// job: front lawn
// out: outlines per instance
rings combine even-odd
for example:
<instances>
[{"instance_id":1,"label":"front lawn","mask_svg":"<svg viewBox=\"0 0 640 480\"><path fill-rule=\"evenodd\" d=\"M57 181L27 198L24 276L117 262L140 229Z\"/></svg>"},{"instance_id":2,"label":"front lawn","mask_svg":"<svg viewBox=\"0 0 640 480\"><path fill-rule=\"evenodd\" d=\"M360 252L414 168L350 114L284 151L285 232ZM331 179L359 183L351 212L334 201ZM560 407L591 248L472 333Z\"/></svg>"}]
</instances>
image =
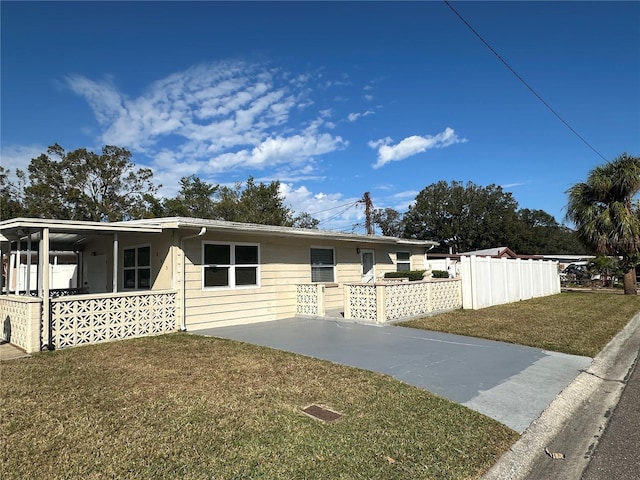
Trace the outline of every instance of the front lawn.
<instances>
[{"instance_id":1,"label":"front lawn","mask_svg":"<svg viewBox=\"0 0 640 480\"><path fill-rule=\"evenodd\" d=\"M29 478L217 479L478 479L519 436L499 423L464 407L382 375L237 342L182 334L174 334L56 351L0 364L0 438L1 450L0 477L4 480ZM341 419L327 424L305 416L300 410L312 403L322 404L344 415Z\"/></svg>"},{"instance_id":2,"label":"front lawn","mask_svg":"<svg viewBox=\"0 0 640 480\"><path fill-rule=\"evenodd\" d=\"M598 293L571 292L476 310L459 310L401 323L402 326L425 329L490 339L525 345L572 354L593 357L640 311L640 296Z\"/></svg>"}]
</instances>

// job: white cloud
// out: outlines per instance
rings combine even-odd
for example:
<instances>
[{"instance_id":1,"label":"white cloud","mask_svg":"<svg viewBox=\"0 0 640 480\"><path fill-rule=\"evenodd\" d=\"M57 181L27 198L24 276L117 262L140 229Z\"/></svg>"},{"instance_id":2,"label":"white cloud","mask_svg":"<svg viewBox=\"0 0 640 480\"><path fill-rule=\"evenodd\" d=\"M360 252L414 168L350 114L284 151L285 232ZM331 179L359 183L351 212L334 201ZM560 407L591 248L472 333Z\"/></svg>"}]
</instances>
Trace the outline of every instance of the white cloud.
<instances>
[{"instance_id":1,"label":"white cloud","mask_svg":"<svg viewBox=\"0 0 640 480\"><path fill-rule=\"evenodd\" d=\"M299 114L299 110L313 105L309 83L314 76L304 74L296 76L260 65L236 61L200 65L170 75L151 84L136 98L126 97L111 81L94 81L81 76L69 76L66 80L70 89L87 101L102 129L99 139L101 143L118 145L148 156L157 175L177 171L208 174L243 168L261 168L289 163L298 165L315 157L346 147L348 143L340 137L329 134L326 130L334 128L335 124L324 120L333 114L329 108L316 113L316 120L300 122L298 127L290 125L290 116Z\"/></svg>"},{"instance_id":2,"label":"white cloud","mask_svg":"<svg viewBox=\"0 0 640 480\"><path fill-rule=\"evenodd\" d=\"M443 131L433 136L429 135L423 136L411 136L404 139L395 145L391 145L391 138L387 138L375 141L367 142L371 148L378 148L378 158L373 167L377 169L392 161L398 161L434 148L444 148L459 143L463 143L468 140L458 137L453 129L448 127Z\"/></svg>"},{"instance_id":3,"label":"white cloud","mask_svg":"<svg viewBox=\"0 0 640 480\"><path fill-rule=\"evenodd\" d=\"M369 116L374 114L374 112L370 110L360 113L350 113L347 118L351 122L355 122L358 118L363 117Z\"/></svg>"},{"instance_id":4,"label":"white cloud","mask_svg":"<svg viewBox=\"0 0 640 480\"><path fill-rule=\"evenodd\" d=\"M238 165L242 165L263 168L284 163L298 164L317 156L346 147L347 143L340 137L334 137L328 134L323 134L316 136L297 135L290 137L284 137L268 138L251 150L246 149L231 153L225 153L209 160L210 171L217 172L227 171Z\"/></svg>"},{"instance_id":5,"label":"white cloud","mask_svg":"<svg viewBox=\"0 0 640 480\"><path fill-rule=\"evenodd\" d=\"M26 173L27 173L27 169L32 159L37 157L44 153L46 154L48 147L37 145L15 145L11 144L7 145L3 144L0 148L0 164L2 167L11 171L11 177L14 181L15 170L19 169Z\"/></svg>"},{"instance_id":6,"label":"white cloud","mask_svg":"<svg viewBox=\"0 0 640 480\"><path fill-rule=\"evenodd\" d=\"M345 198L341 193L335 193L313 192L303 185L296 188L291 183L280 183L280 192L286 199L286 203L298 214L304 212L311 214L311 216L321 221L319 229L341 229L348 225L361 221L364 217L362 209L353 204L360 198Z\"/></svg>"}]
</instances>

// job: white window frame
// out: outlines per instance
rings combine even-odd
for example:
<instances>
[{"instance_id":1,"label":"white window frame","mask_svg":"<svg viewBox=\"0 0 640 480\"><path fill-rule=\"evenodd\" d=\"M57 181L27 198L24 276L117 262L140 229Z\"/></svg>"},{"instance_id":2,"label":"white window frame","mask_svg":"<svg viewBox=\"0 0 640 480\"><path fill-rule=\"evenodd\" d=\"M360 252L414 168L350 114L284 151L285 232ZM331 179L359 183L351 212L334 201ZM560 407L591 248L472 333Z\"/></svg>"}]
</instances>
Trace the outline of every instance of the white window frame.
<instances>
[{"instance_id":1,"label":"white window frame","mask_svg":"<svg viewBox=\"0 0 640 480\"><path fill-rule=\"evenodd\" d=\"M410 251L396 251L396 271L400 272L403 271L411 271L411 259L412 255ZM408 260L400 260L398 255L401 253L408 254L409 256ZM399 270L398 266L402 264L403 265L407 265L408 263L408 270Z\"/></svg>"},{"instance_id":2,"label":"white window frame","mask_svg":"<svg viewBox=\"0 0 640 480\"><path fill-rule=\"evenodd\" d=\"M151 284L152 278L152 265L151 244L143 244L141 245L136 245L124 247L122 251L122 289L127 291L144 290L151 290L152 286ZM139 250L143 248L149 248L149 265L139 265ZM134 253L135 263L133 267L125 267L125 252L130 250L134 250L135 254ZM146 270L149 269L149 287L140 287L140 270ZM135 278L134 279L135 287L127 287L125 281L125 271L134 271Z\"/></svg>"},{"instance_id":3,"label":"white window frame","mask_svg":"<svg viewBox=\"0 0 640 480\"><path fill-rule=\"evenodd\" d=\"M309 252L310 258L309 256L310 272L311 282L314 283L331 284L336 283L336 260L335 249L334 247L318 246L311 246ZM329 269L329 265L313 265L312 260L312 255L311 253L313 249L318 250L331 250L332 254L333 264L331 265L332 271L332 281L313 281L313 272L314 268L320 268Z\"/></svg>"},{"instance_id":4,"label":"white window frame","mask_svg":"<svg viewBox=\"0 0 640 480\"><path fill-rule=\"evenodd\" d=\"M203 241L201 248L202 261L201 270L201 280L202 290L208 291L213 290L246 289L260 288L261 284L261 249L259 243L230 242L218 241ZM230 250L230 264L205 264L205 245L220 245L229 246ZM228 285L210 286L205 286L205 270L210 267L224 267L228 268ZM248 246L257 248L257 263L253 264L236 264L236 246ZM250 267L256 269L256 284L246 285L236 285L236 267L246 268Z\"/></svg>"}]
</instances>

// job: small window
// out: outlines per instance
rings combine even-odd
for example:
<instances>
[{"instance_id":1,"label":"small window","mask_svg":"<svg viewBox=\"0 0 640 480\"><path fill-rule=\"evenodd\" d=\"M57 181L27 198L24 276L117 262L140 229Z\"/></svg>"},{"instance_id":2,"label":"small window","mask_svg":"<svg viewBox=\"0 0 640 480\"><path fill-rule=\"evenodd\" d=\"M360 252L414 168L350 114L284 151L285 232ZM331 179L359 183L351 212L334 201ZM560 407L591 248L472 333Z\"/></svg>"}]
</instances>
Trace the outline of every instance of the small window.
<instances>
[{"instance_id":1,"label":"small window","mask_svg":"<svg viewBox=\"0 0 640 480\"><path fill-rule=\"evenodd\" d=\"M331 248L311 248L311 282L327 283L331 283L335 282L334 265L334 250Z\"/></svg>"},{"instance_id":2,"label":"small window","mask_svg":"<svg viewBox=\"0 0 640 480\"><path fill-rule=\"evenodd\" d=\"M259 245L203 243L203 288L225 287L230 288L246 286L259 286Z\"/></svg>"},{"instance_id":3,"label":"small window","mask_svg":"<svg viewBox=\"0 0 640 480\"><path fill-rule=\"evenodd\" d=\"M123 254L123 289L151 289L151 259L150 246L142 246L124 249Z\"/></svg>"},{"instance_id":4,"label":"small window","mask_svg":"<svg viewBox=\"0 0 640 480\"><path fill-rule=\"evenodd\" d=\"M396 252L396 266L398 272L410 271L411 267L410 260L411 256L410 252Z\"/></svg>"}]
</instances>

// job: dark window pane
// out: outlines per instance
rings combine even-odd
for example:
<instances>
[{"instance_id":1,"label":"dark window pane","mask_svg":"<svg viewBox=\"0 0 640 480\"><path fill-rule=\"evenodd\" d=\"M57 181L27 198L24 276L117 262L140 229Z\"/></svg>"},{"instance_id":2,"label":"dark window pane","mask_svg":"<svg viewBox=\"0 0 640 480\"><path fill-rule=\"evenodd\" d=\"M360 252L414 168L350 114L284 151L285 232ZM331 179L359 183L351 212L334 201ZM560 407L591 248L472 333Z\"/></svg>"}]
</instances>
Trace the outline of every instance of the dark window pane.
<instances>
[{"instance_id":1,"label":"dark window pane","mask_svg":"<svg viewBox=\"0 0 640 480\"><path fill-rule=\"evenodd\" d=\"M226 265L230 264L230 245L204 244L204 264L209 264Z\"/></svg>"},{"instance_id":2,"label":"dark window pane","mask_svg":"<svg viewBox=\"0 0 640 480\"><path fill-rule=\"evenodd\" d=\"M397 271L410 271L410 264L408 263L398 263L397 266Z\"/></svg>"},{"instance_id":3,"label":"dark window pane","mask_svg":"<svg viewBox=\"0 0 640 480\"><path fill-rule=\"evenodd\" d=\"M334 282L334 277L333 275L334 271L333 267L312 267L311 274L312 272L312 282L320 282L325 283L329 282L330 283Z\"/></svg>"},{"instance_id":4,"label":"dark window pane","mask_svg":"<svg viewBox=\"0 0 640 480\"><path fill-rule=\"evenodd\" d=\"M333 258L333 249L321 249L311 248L311 265L329 265L333 266L334 263Z\"/></svg>"},{"instance_id":5,"label":"dark window pane","mask_svg":"<svg viewBox=\"0 0 640 480\"><path fill-rule=\"evenodd\" d=\"M135 267L135 249L127 249L125 250L124 251L124 266L125 268L130 267Z\"/></svg>"},{"instance_id":6,"label":"dark window pane","mask_svg":"<svg viewBox=\"0 0 640 480\"><path fill-rule=\"evenodd\" d=\"M125 270L123 273L123 282L124 288L128 289L132 289L136 288L135 281L135 270L131 269L133 270Z\"/></svg>"},{"instance_id":7,"label":"dark window pane","mask_svg":"<svg viewBox=\"0 0 640 480\"><path fill-rule=\"evenodd\" d=\"M257 285L257 267L236 267L236 285Z\"/></svg>"},{"instance_id":8,"label":"dark window pane","mask_svg":"<svg viewBox=\"0 0 640 480\"><path fill-rule=\"evenodd\" d=\"M397 252L397 260L400 261L409 261L410 259L410 253L408 252Z\"/></svg>"},{"instance_id":9,"label":"dark window pane","mask_svg":"<svg viewBox=\"0 0 640 480\"><path fill-rule=\"evenodd\" d=\"M237 245L235 248L235 264L258 264L258 246L251 246Z\"/></svg>"},{"instance_id":10,"label":"dark window pane","mask_svg":"<svg viewBox=\"0 0 640 480\"><path fill-rule=\"evenodd\" d=\"M229 269L226 267L205 267L204 278L204 283L205 287L224 286L229 286Z\"/></svg>"},{"instance_id":11,"label":"dark window pane","mask_svg":"<svg viewBox=\"0 0 640 480\"><path fill-rule=\"evenodd\" d=\"M142 268L138 270L138 277L139 283L138 287L143 289L146 288L150 288L150 269L148 268Z\"/></svg>"},{"instance_id":12,"label":"dark window pane","mask_svg":"<svg viewBox=\"0 0 640 480\"><path fill-rule=\"evenodd\" d=\"M148 247L142 247L138 249L138 266L150 266L150 247L146 246Z\"/></svg>"}]
</instances>

